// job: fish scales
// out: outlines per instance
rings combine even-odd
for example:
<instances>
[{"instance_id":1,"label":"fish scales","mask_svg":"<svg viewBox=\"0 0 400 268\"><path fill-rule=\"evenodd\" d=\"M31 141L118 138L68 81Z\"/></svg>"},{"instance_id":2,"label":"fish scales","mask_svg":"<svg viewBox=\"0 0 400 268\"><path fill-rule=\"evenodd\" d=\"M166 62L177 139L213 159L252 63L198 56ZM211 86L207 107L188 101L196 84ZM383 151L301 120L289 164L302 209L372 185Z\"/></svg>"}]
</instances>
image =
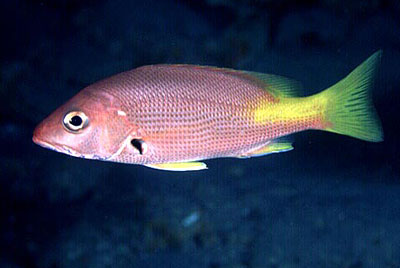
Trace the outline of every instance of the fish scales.
<instances>
[{"instance_id":1,"label":"fish scales","mask_svg":"<svg viewBox=\"0 0 400 268\"><path fill-rule=\"evenodd\" d=\"M382 141L383 135L379 119L373 107L369 92L373 81L374 71L381 54L378 51L346 77L326 90L312 96L302 97L295 95L293 82L278 76L205 66L187 65L155 65L145 66L112 76L88 86L42 121L34 130L33 141L42 146L77 157L146 165L154 168L179 171L205 169L205 164L193 161L213 158L226 157L244 158L291 150L291 144L276 139L287 135L309 129L325 130L369 141Z\"/></svg>"},{"instance_id":2,"label":"fish scales","mask_svg":"<svg viewBox=\"0 0 400 268\"><path fill-rule=\"evenodd\" d=\"M132 124L140 126L145 140L146 136L152 137L150 142L157 148L158 156L155 162L173 161L185 159L192 160L225 156L235 156L248 151L255 146L259 146L280 135L293 131L291 127L283 128L277 125L273 125L269 128L263 125L255 124L252 118L252 112L258 104L260 99L273 101L272 96L257 83L251 83L247 80L242 78L236 73L219 72L211 68L197 68L193 66L178 66L156 65L139 68L113 77L111 81L107 80L94 85L91 90L103 89L121 102L121 109L127 112L127 116ZM132 162L129 156L125 156L122 162ZM132 107L135 107L135 111L131 113ZM140 81L146 81L145 85Z\"/></svg>"}]
</instances>

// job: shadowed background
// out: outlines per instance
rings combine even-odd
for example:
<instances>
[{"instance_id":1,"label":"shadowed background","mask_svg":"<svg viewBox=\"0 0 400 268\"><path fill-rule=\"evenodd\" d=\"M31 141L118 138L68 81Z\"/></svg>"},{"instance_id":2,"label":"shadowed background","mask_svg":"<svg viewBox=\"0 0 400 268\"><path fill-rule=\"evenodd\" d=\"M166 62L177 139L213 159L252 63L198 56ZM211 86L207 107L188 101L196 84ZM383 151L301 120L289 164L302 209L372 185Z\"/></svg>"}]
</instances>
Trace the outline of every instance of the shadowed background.
<instances>
[{"instance_id":1,"label":"shadowed background","mask_svg":"<svg viewBox=\"0 0 400 268\"><path fill-rule=\"evenodd\" d=\"M400 85L400 3L395 0L344 1L334 0L285 1L269 0L130 1L116 0L12 0L0 2L0 144L0 267L7 267L244 267L400 267L400 155L398 121L398 109ZM311 131L293 135L295 151L247 160L223 159L206 161L210 169L206 171L181 173L163 172L138 166L77 159L41 148L31 143L32 130L42 119L85 86L107 76L143 65L159 63L183 63L202 64L283 75L302 82L307 95L321 91L339 80L379 48L384 52L374 92L374 101L383 123L385 142L373 144L329 133Z\"/></svg>"}]
</instances>

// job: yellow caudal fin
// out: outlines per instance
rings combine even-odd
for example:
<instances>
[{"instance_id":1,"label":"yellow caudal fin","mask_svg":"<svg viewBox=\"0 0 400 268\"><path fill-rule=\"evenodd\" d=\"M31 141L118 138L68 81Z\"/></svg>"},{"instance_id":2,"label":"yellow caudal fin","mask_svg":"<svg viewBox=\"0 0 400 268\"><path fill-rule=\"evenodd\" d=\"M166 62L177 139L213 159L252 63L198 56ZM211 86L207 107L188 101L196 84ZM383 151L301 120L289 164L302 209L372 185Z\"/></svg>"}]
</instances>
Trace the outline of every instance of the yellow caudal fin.
<instances>
[{"instance_id":1,"label":"yellow caudal fin","mask_svg":"<svg viewBox=\"0 0 400 268\"><path fill-rule=\"evenodd\" d=\"M327 126L324 130L341 134L372 142L378 142L383 140L383 133L380 121L372 102L371 95L371 90L377 66L379 64L382 52L378 51L361 64L346 77L331 87L316 96L325 104L324 118Z\"/></svg>"}]
</instances>

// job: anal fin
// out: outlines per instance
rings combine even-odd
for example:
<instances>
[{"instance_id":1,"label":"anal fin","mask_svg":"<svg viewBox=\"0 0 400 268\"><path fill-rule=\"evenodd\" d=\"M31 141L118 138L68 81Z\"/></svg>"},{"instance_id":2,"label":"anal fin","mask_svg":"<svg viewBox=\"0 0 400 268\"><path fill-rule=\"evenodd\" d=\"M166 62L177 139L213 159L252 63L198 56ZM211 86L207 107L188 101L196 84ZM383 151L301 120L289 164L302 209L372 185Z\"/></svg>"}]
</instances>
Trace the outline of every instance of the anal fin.
<instances>
[{"instance_id":1,"label":"anal fin","mask_svg":"<svg viewBox=\"0 0 400 268\"><path fill-rule=\"evenodd\" d=\"M146 164L145 166L156 169L170 171L194 171L207 169L207 165L205 163L201 162L175 162L171 163L167 163L151 164Z\"/></svg>"},{"instance_id":2,"label":"anal fin","mask_svg":"<svg viewBox=\"0 0 400 268\"><path fill-rule=\"evenodd\" d=\"M242 158L257 157L266 155L274 153L277 153L289 151L293 149L292 143L288 142L273 142L255 150L253 150L238 156L238 158Z\"/></svg>"}]
</instances>

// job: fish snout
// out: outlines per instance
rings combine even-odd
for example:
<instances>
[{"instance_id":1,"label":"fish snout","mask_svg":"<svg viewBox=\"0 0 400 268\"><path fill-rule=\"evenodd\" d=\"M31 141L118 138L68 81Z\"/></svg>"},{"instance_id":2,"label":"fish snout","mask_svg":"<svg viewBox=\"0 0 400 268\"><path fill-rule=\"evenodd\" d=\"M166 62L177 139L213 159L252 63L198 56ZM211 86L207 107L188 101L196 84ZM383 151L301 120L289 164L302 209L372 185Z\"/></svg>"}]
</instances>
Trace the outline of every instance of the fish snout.
<instances>
[{"instance_id":1,"label":"fish snout","mask_svg":"<svg viewBox=\"0 0 400 268\"><path fill-rule=\"evenodd\" d=\"M43 127L42 124L38 124L40 125L36 126L33 132L32 141L37 144L40 145L40 143L42 139L42 131Z\"/></svg>"},{"instance_id":2,"label":"fish snout","mask_svg":"<svg viewBox=\"0 0 400 268\"><path fill-rule=\"evenodd\" d=\"M46 148L53 149L54 151L55 147L51 145L51 140L49 139L49 135L51 132L45 122L41 122L34 130L33 132L32 141L36 144Z\"/></svg>"}]
</instances>

